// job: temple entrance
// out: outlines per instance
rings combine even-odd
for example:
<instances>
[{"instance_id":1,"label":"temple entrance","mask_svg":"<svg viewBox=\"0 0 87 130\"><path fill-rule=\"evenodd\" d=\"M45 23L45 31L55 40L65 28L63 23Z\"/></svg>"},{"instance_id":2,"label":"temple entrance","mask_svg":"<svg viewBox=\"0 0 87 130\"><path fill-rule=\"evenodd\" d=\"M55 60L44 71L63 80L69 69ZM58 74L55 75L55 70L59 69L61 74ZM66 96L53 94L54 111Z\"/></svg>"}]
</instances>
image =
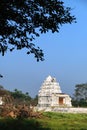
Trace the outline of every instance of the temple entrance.
<instances>
[{"instance_id":1,"label":"temple entrance","mask_svg":"<svg viewBox=\"0 0 87 130\"><path fill-rule=\"evenodd\" d=\"M63 101L63 97L59 97L59 105L63 105L64 104Z\"/></svg>"}]
</instances>

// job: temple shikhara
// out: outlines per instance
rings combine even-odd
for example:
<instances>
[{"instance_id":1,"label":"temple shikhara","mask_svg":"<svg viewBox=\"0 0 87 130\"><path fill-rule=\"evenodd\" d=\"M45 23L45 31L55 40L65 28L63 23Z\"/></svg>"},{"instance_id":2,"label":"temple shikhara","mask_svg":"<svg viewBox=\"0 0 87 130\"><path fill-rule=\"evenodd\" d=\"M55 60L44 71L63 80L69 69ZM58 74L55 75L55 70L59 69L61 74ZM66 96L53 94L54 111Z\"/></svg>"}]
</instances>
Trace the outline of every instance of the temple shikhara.
<instances>
[{"instance_id":1,"label":"temple shikhara","mask_svg":"<svg viewBox=\"0 0 87 130\"><path fill-rule=\"evenodd\" d=\"M64 93L63 94L59 85L59 83L57 83L56 79L54 77L48 76L44 81L38 93L38 106L39 110L42 110L47 108L58 107L71 107L72 106L71 101L71 99L69 95Z\"/></svg>"}]
</instances>

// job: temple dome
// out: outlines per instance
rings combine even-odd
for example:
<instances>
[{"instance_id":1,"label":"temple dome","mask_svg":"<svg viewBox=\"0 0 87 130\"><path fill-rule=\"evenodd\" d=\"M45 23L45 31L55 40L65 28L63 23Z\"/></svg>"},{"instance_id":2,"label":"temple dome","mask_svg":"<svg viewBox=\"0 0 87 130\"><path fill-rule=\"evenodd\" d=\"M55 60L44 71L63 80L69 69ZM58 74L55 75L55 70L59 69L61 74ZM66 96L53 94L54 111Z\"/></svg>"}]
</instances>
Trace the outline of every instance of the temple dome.
<instances>
[{"instance_id":1,"label":"temple dome","mask_svg":"<svg viewBox=\"0 0 87 130\"><path fill-rule=\"evenodd\" d=\"M48 95L49 96L53 94L59 93L63 93L62 92L60 88L59 83L57 83L56 79L52 77L49 75L44 81L39 91L39 94L37 95L42 96L47 96Z\"/></svg>"},{"instance_id":2,"label":"temple dome","mask_svg":"<svg viewBox=\"0 0 87 130\"><path fill-rule=\"evenodd\" d=\"M49 75L46 79L45 81L51 81L52 79L53 78Z\"/></svg>"}]
</instances>

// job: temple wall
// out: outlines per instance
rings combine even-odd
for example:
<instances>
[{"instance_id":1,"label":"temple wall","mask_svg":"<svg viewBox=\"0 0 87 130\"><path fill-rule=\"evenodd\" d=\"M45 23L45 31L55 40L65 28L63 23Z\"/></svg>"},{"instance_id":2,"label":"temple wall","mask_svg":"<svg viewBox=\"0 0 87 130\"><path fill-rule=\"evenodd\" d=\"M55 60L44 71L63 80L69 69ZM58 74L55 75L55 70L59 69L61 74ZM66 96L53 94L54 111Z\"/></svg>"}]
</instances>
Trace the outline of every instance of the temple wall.
<instances>
[{"instance_id":1,"label":"temple wall","mask_svg":"<svg viewBox=\"0 0 87 130\"><path fill-rule=\"evenodd\" d=\"M53 107L49 107L45 108L47 107L42 108L36 107L35 110L38 111L42 111L42 110L46 112L53 112L66 113L86 113L87 115L87 108L76 108L70 107L71 108L67 107L63 108L65 107L55 107L51 108Z\"/></svg>"},{"instance_id":2,"label":"temple wall","mask_svg":"<svg viewBox=\"0 0 87 130\"><path fill-rule=\"evenodd\" d=\"M72 108L74 107L70 108L66 107L68 108L61 108L55 107L54 109L50 109L50 111L57 112L72 113L87 113L87 108ZM47 111L47 110L46 109L46 111Z\"/></svg>"}]
</instances>

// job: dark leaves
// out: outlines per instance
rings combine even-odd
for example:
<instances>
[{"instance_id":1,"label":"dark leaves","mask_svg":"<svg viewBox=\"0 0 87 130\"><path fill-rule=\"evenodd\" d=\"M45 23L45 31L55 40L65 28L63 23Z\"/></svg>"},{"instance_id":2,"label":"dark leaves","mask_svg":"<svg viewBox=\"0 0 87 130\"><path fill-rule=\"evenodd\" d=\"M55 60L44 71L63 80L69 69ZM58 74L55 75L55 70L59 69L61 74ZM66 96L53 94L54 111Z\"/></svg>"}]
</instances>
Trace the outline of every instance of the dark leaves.
<instances>
[{"instance_id":1,"label":"dark leaves","mask_svg":"<svg viewBox=\"0 0 87 130\"><path fill-rule=\"evenodd\" d=\"M0 73L0 78L4 78L3 77Z\"/></svg>"},{"instance_id":2,"label":"dark leaves","mask_svg":"<svg viewBox=\"0 0 87 130\"><path fill-rule=\"evenodd\" d=\"M17 50L24 48L28 49L27 54L29 54L33 53L37 61L42 60L43 60L43 56L44 56L42 51L40 48L36 48L33 44L32 47L30 43L34 41L36 37L39 37L41 33L46 33L50 30L53 32L51 33L58 32L59 32L60 25L64 25L63 24L75 22L75 17L71 15L70 10L71 12L71 8L67 7L67 8L64 7L64 3L62 1L58 0L20 0L22 1L14 0L15 1L9 0L1 0L0 3L1 3L0 6L0 52L1 52L3 56L4 54L7 50L10 50L11 52L15 49L19 49Z\"/></svg>"}]
</instances>

